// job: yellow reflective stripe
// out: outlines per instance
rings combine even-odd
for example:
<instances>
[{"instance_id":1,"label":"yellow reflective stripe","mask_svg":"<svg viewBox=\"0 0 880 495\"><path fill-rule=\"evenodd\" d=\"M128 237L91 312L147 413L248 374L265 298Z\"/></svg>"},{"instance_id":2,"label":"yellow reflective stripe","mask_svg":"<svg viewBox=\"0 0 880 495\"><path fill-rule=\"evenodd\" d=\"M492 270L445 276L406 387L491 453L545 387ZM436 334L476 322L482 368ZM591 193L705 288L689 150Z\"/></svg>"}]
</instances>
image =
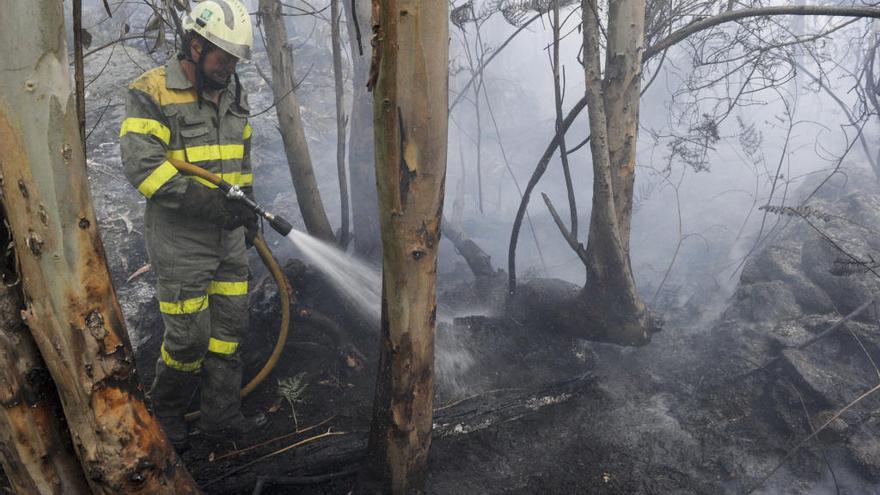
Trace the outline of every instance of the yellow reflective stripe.
<instances>
[{"instance_id":1,"label":"yellow reflective stripe","mask_svg":"<svg viewBox=\"0 0 880 495\"><path fill-rule=\"evenodd\" d=\"M253 130L250 124L248 123L247 123L244 129L243 134L243 139L245 140L249 139L252 135Z\"/></svg>"},{"instance_id":2,"label":"yellow reflective stripe","mask_svg":"<svg viewBox=\"0 0 880 495\"><path fill-rule=\"evenodd\" d=\"M240 344L237 342L224 341L214 338L210 338L209 341L208 351L216 354L229 355L234 354Z\"/></svg>"},{"instance_id":3,"label":"yellow reflective stripe","mask_svg":"<svg viewBox=\"0 0 880 495\"><path fill-rule=\"evenodd\" d=\"M233 282L223 281L212 281L209 286L208 293L210 295L239 296L247 295L248 287L248 282L246 281Z\"/></svg>"},{"instance_id":4,"label":"yellow reflective stripe","mask_svg":"<svg viewBox=\"0 0 880 495\"><path fill-rule=\"evenodd\" d=\"M184 150L181 149L168 151L168 157L182 160L186 160L191 163L214 160L219 160L242 159L244 156L244 144L234 144L220 145L212 144L198 146L188 147Z\"/></svg>"},{"instance_id":5,"label":"yellow reflective stripe","mask_svg":"<svg viewBox=\"0 0 880 495\"><path fill-rule=\"evenodd\" d=\"M158 137L164 143L168 145L170 141L170 129L158 121L151 119L130 117L124 120L121 127L119 136L121 137L130 132L141 134L149 134Z\"/></svg>"},{"instance_id":6,"label":"yellow reflective stripe","mask_svg":"<svg viewBox=\"0 0 880 495\"><path fill-rule=\"evenodd\" d=\"M147 178L138 185L138 190L147 198L151 198L155 192L177 174L177 169L169 161L165 161L153 170Z\"/></svg>"},{"instance_id":7,"label":"yellow reflective stripe","mask_svg":"<svg viewBox=\"0 0 880 495\"><path fill-rule=\"evenodd\" d=\"M241 187L253 185L253 174L251 173L229 172L231 173L225 173L217 174L225 181L233 185L237 185ZM215 188L218 187L206 180L200 177L194 177L195 180L209 188Z\"/></svg>"},{"instance_id":8,"label":"yellow reflective stripe","mask_svg":"<svg viewBox=\"0 0 880 495\"><path fill-rule=\"evenodd\" d=\"M191 314L200 312L208 308L208 297L206 295L181 301L171 302L160 301L160 312L167 314Z\"/></svg>"},{"instance_id":9,"label":"yellow reflective stripe","mask_svg":"<svg viewBox=\"0 0 880 495\"><path fill-rule=\"evenodd\" d=\"M200 367L203 360L201 358L192 362L183 362L173 359L166 350L163 343L160 350L162 359L165 364L170 367L177 370L187 372L195 371Z\"/></svg>"},{"instance_id":10,"label":"yellow reflective stripe","mask_svg":"<svg viewBox=\"0 0 880 495\"><path fill-rule=\"evenodd\" d=\"M237 185L242 186L252 186L254 178L252 173L241 173L239 179L238 177Z\"/></svg>"},{"instance_id":11,"label":"yellow reflective stripe","mask_svg":"<svg viewBox=\"0 0 880 495\"><path fill-rule=\"evenodd\" d=\"M167 155L168 158L172 158L180 160L186 160L186 155L184 150L168 150Z\"/></svg>"}]
</instances>

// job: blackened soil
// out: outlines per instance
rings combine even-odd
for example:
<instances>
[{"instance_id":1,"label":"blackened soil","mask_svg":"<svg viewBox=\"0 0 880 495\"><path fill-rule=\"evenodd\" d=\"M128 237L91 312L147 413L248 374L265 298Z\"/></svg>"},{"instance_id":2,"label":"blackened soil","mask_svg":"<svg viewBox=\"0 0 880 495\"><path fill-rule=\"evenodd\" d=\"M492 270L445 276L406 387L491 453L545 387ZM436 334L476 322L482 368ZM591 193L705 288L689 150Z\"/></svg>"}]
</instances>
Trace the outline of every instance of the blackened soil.
<instances>
[{"instance_id":1,"label":"blackened soil","mask_svg":"<svg viewBox=\"0 0 880 495\"><path fill-rule=\"evenodd\" d=\"M648 347L628 349L544 335L539 328L525 328L502 318L475 316L441 321L437 333L437 388L434 438L427 475L426 493L446 494L503 493L691 494L754 493L878 493L877 480L847 445L866 431L877 403L854 409L850 425L831 428L787 461L766 483L758 483L833 407L784 365L753 373L756 356L771 356L779 344L761 330L725 320L706 330L670 322ZM346 309L317 273L296 262L285 269L298 291L298 307L319 312L339 323L340 336L328 338L326 328L303 321L295 322L281 362L266 381L245 403L246 413L267 412L272 422L265 431L237 443L209 441L196 434L183 458L198 482L211 494L253 493L259 482L263 494L302 493L349 493L357 484L357 472L365 453L377 347L374 325ZM271 351L277 326L277 295L269 282L260 282L252 300L252 335L245 347L250 377ZM302 373L307 387L295 408L300 428L322 425L286 439L270 441L295 430L289 404L278 396L278 381ZM339 433L270 457L264 457L303 439L328 432ZM271 443L230 458L211 460L266 441ZM154 359L155 349L142 353L143 369Z\"/></svg>"}]
</instances>

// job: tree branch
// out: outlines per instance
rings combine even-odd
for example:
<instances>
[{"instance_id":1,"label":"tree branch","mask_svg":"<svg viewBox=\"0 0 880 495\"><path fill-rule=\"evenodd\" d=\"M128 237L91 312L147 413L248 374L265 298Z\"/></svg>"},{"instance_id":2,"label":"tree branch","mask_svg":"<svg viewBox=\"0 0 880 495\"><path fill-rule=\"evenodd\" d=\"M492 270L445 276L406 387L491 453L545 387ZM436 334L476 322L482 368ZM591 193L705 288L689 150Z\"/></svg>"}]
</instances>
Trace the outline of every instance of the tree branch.
<instances>
[{"instance_id":1,"label":"tree branch","mask_svg":"<svg viewBox=\"0 0 880 495\"><path fill-rule=\"evenodd\" d=\"M587 101L585 96L576 103L558 128L553 138L547 147L529 181L523 194L512 229L508 254L508 293L512 295L516 288L516 264L515 255L521 224L529 202L531 193L545 172L552 157L560 141L560 135L564 135L580 113L586 106Z\"/></svg>"},{"instance_id":2,"label":"tree branch","mask_svg":"<svg viewBox=\"0 0 880 495\"><path fill-rule=\"evenodd\" d=\"M473 73L471 78L467 81L449 107L450 114L452 110L466 94L467 90L477 78L481 76L486 67L516 36L533 22L541 17L543 14L538 14L527 21L513 33L500 45L492 53L480 66L477 71Z\"/></svg>"},{"instance_id":3,"label":"tree branch","mask_svg":"<svg viewBox=\"0 0 880 495\"><path fill-rule=\"evenodd\" d=\"M644 54L643 61L682 41L688 37L698 32L726 23L752 17L784 15L798 15L856 17L880 18L880 8L871 7L830 6L818 5L786 5L744 9L735 11L728 11L718 15L705 18L690 24L672 33L647 49Z\"/></svg>"},{"instance_id":4,"label":"tree branch","mask_svg":"<svg viewBox=\"0 0 880 495\"><path fill-rule=\"evenodd\" d=\"M588 262L588 258L584 246L578 242L577 238L573 236L571 232L567 230L563 222L556 211L551 201L546 193L541 193L543 199L554 221L565 239L569 245L576 253L581 260L586 265Z\"/></svg>"}]
</instances>

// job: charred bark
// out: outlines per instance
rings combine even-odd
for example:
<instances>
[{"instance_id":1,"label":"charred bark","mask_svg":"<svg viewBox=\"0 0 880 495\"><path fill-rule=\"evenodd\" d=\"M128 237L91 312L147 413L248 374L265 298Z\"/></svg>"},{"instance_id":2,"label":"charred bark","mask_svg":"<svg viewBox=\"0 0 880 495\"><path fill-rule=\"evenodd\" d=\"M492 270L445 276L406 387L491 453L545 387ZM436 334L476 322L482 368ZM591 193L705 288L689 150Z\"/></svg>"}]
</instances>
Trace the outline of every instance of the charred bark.
<instances>
[{"instance_id":1,"label":"charred bark","mask_svg":"<svg viewBox=\"0 0 880 495\"><path fill-rule=\"evenodd\" d=\"M454 224L449 222L444 217L442 225L443 235L452 242L459 254L463 257L476 278L487 277L494 277L497 273L492 265L490 256L477 245L464 231Z\"/></svg>"},{"instance_id":2,"label":"charred bark","mask_svg":"<svg viewBox=\"0 0 880 495\"><path fill-rule=\"evenodd\" d=\"M349 151L348 156L352 212L352 231L355 252L364 259L372 261L379 261L382 255L374 153L373 100L367 89L372 53L372 45L369 38L370 28L370 0L342 0L346 16L353 68L352 77L352 95L349 134Z\"/></svg>"},{"instance_id":3,"label":"charred bark","mask_svg":"<svg viewBox=\"0 0 880 495\"><path fill-rule=\"evenodd\" d=\"M272 71L272 88L276 103L275 107L285 151L301 213L308 233L313 236L328 242L335 242L335 237L326 214L317 184L312 164L295 88L293 54L287 38L286 30L281 13L281 3L277 0L259 0L259 16L265 28L267 49Z\"/></svg>"},{"instance_id":4,"label":"charred bark","mask_svg":"<svg viewBox=\"0 0 880 495\"><path fill-rule=\"evenodd\" d=\"M15 494L90 494L87 482L74 452L66 425L60 420L62 414L54 384L27 328L21 321L22 297L19 285L7 286L0 286L0 385L0 459L3 469ZM0 238L5 244L9 242L8 232L3 231Z\"/></svg>"},{"instance_id":5,"label":"charred bark","mask_svg":"<svg viewBox=\"0 0 880 495\"><path fill-rule=\"evenodd\" d=\"M371 455L367 473L372 482L385 493L410 493L420 490L423 484L432 428L434 331L436 322L436 277L446 165L448 82L448 6L446 2L429 2L413 0L382 0L374 3L373 24L377 65L370 71L377 75L374 96L377 181L383 246L383 287L379 366L369 445Z\"/></svg>"},{"instance_id":6,"label":"charred bark","mask_svg":"<svg viewBox=\"0 0 880 495\"><path fill-rule=\"evenodd\" d=\"M501 269L496 270L491 263L491 257L458 226L444 218L442 222L442 234L451 241L457 251L465 260L475 278L474 284L475 294L477 298L476 302L492 308L499 308L503 306L507 298L507 274Z\"/></svg>"},{"instance_id":7,"label":"charred bark","mask_svg":"<svg viewBox=\"0 0 880 495\"><path fill-rule=\"evenodd\" d=\"M8 2L0 23L0 42L5 54L0 72L0 169L3 205L7 213L21 272L25 309L21 313L55 382L78 458L93 493L198 493L198 489L169 444L157 421L147 410L134 365L134 357L110 277L91 201L73 96L70 90L62 4L54 1L38 0L26 2Z\"/></svg>"}]
</instances>

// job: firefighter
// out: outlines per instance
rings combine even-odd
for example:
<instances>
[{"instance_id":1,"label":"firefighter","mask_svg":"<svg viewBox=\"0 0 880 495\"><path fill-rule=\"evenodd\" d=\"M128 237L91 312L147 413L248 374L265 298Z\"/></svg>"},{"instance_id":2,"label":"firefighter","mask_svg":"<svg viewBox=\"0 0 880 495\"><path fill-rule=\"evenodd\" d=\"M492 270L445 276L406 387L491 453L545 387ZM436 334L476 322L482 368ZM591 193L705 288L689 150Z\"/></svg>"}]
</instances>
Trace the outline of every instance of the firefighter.
<instances>
[{"instance_id":1,"label":"firefighter","mask_svg":"<svg viewBox=\"0 0 880 495\"><path fill-rule=\"evenodd\" d=\"M146 199L145 235L148 254L157 279L156 291L165 330L150 395L155 412L172 443L180 450L187 447L188 429L183 417L197 388L200 392L200 430L206 434L233 437L249 433L266 424L265 414L245 418L240 411L241 363L238 351L247 322L248 265L246 251L257 232L256 215L239 202L229 200L217 187L201 179L183 175L166 159L175 158L203 167L242 189L253 200L253 177L250 158L252 128L248 122L249 105L235 70L237 61L249 58L253 40L252 24L246 8L237 0L203 0L183 19L184 37L178 59L144 73L129 86L125 116L120 133L122 160L126 177Z\"/></svg>"}]
</instances>

